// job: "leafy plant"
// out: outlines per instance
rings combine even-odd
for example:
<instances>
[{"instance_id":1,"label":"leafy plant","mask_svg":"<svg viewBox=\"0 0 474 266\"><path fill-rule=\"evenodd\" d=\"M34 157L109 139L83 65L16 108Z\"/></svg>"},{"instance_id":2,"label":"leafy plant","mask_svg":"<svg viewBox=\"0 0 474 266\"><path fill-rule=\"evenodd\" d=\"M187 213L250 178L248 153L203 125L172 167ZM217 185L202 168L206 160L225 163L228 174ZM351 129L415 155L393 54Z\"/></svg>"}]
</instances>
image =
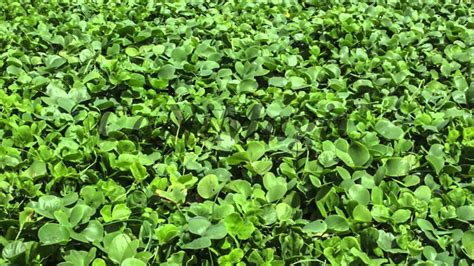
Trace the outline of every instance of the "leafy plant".
<instances>
[{"instance_id":1,"label":"leafy plant","mask_svg":"<svg viewBox=\"0 0 474 266\"><path fill-rule=\"evenodd\" d=\"M382 265L388 264L467 265L474 264L474 198L473 194L474 152L473 12L469 1L344 1L333 0L199 1L44 1L4 0L0 7L0 265L113 265L130 266L153 265Z\"/></svg>"}]
</instances>

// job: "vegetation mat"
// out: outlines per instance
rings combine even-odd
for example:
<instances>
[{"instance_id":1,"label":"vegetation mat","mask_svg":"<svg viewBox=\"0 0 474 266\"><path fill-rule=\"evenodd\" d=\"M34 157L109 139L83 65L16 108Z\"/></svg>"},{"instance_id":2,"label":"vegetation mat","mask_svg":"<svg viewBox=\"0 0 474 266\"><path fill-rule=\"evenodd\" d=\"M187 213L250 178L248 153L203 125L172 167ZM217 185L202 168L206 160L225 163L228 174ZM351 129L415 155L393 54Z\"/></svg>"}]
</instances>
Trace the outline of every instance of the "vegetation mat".
<instances>
[{"instance_id":1,"label":"vegetation mat","mask_svg":"<svg viewBox=\"0 0 474 266\"><path fill-rule=\"evenodd\" d=\"M474 115L474 15L471 1L402 0L372 1L313 0L299 1L236 1L53 0L49 1L3 0L0 4L0 260L1 265L125 266L158 265L473 265L474 255Z\"/></svg>"}]
</instances>

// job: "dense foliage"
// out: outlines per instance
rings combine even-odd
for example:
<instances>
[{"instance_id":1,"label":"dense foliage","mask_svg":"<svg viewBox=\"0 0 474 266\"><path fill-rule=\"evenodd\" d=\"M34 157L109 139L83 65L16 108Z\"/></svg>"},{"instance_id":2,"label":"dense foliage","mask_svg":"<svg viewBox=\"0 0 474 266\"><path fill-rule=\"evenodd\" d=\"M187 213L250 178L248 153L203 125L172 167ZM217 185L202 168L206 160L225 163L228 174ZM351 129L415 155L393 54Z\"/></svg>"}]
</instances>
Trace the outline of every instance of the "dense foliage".
<instances>
[{"instance_id":1,"label":"dense foliage","mask_svg":"<svg viewBox=\"0 0 474 266\"><path fill-rule=\"evenodd\" d=\"M0 263L15 265L209 265L316 265L320 264L345 265L415 264L426 265L471 265L474 259L474 120L472 110L474 106L474 16L470 1L415 0L411 1L347 1L337 0L277 1L168 1L2 0L0 10Z\"/></svg>"}]
</instances>

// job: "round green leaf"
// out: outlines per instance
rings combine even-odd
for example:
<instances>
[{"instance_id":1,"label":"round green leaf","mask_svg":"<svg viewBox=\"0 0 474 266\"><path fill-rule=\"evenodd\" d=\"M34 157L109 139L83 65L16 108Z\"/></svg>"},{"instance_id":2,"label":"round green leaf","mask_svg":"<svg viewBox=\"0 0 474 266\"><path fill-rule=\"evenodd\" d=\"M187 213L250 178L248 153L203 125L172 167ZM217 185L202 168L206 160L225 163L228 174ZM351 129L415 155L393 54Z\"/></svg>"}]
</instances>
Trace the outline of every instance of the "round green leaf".
<instances>
[{"instance_id":1,"label":"round green leaf","mask_svg":"<svg viewBox=\"0 0 474 266\"><path fill-rule=\"evenodd\" d=\"M224 238L227 234L228 233L225 225L224 222L219 222L221 223L215 224L210 226L205 233L205 236L210 238L211 239L220 239Z\"/></svg>"},{"instance_id":2,"label":"round green leaf","mask_svg":"<svg viewBox=\"0 0 474 266\"><path fill-rule=\"evenodd\" d=\"M208 199L212 197L218 193L219 189L219 184L218 177L215 175L211 174L202 178L199 182L197 188L198 194L203 198Z\"/></svg>"},{"instance_id":3,"label":"round green leaf","mask_svg":"<svg viewBox=\"0 0 474 266\"><path fill-rule=\"evenodd\" d=\"M139 240L135 239L136 240L132 240L128 235L124 233L120 233L113 238L107 250L109 258L116 263L122 263L125 259L133 257L136 255L139 244Z\"/></svg>"},{"instance_id":4,"label":"round green leaf","mask_svg":"<svg viewBox=\"0 0 474 266\"><path fill-rule=\"evenodd\" d=\"M418 187L414 192L415 196L419 199L424 201L428 203L430 200L432 196L431 193L431 189L427 186L423 186L425 185Z\"/></svg>"},{"instance_id":5,"label":"round green leaf","mask_svg":"<svg viewBox=\"0 0 474 266\"><path fill-rule=\"evenodd\" d=\"M370 159L370 154L366 146L358 142L354 142L349 148L348 152L354 164L354 166L358 166L359 167L365 165Z\"/></svg>"},{"instance_id":6,"label":"round green leaf","mask_svg":"<svg viewBox=\"0 0 474 266\"><path fill-rule=\"evenodd\" d=\"M410 165L408 161L404 158L390 158L385 162L386 175L389 176L393 177L404 176L408 174L410 169Z\"/></svg>"},{"instance_id":7,"label":"round green leaf","mask_svg":"<svg viewBox=\"0 0 474 266\"><path fill-rule=\"evenodd\" d=\"M349 230L349 224L346 219L340 216L336 215L329 215L325 220L326 225L327 223L327 228L331 230L337 231L341 231L340 232Z\"/></svg>"},{"instance_id":8,"label":"round green leaf","mask_svg":"<svg viewBox=\"0 0 474 266\"><path fill-rule=\"evenodd\" d=\"M404 134L404 133L401 127L397 126L394 125L391 121L387 120L380 120L375 126L375 130L381 135L385 138L391 140L397 140L402 138Z\"/></svg>"},{"instance_id":9,"label":"round green leaf","mask_svg":"<svg viewBox=\"0 0 474 266\"><path fill-rule=\"evenodd\" d=\"M358 205L354 208L353 212L353 216L356 221L365 222L371 222L372 220L372 216L370 212L366 206L362 205Z\"/></svg>"},{"instance_id":10,"label":"round green leaf","mask_svg":"<svg viewBox=\"0 0 474 266\"><path fill-rule=\"evenodd\" d=\"M175 74L175 68L171 65L168 64L163 66L159 69L158 74L159 78L166 80L170 80L174 78Z\"/></svg>"},{"instance_id":11,"label":"round green leaf","mask_svg":"<svg viewBox=\"0 0 474 266\"><path fill-rule=\"evenodd\" d=\"M197 216L199 217L194 217L189 220L188 225L188 229L191 233L199 235L203 235L211 224L211 222L207 219L203 217Z\"/></svg>"},{"instance_id":12,"label":"round green leaf","mask_svg":"<svg viewBox=\"0 0 474 266\"><path fill-rule=\"evenodd\" d=\"M96 220L91 220L88 225L81 233L81 235L85 237L88 241L93 242L97 241L101 241L103 237L104 232L102 224Z\"/></svg>"},{"instance_id":13,"label":"round green leaf","mask_svg":"<svg viewBox=\"0 0 474 266\"><path fill-rule=\"evenodd\" d=\"M325 222L321 220L317 220L307 224L303 227L303 231L310 233L323 233L327 230L327 226Z\"/></svg>"},{"instance_id":14,"label":"round green leaf","mask_svg":"<svg viewBox=\"0 0 474 266\"><path fill-rule=\"evenodd\" d=\"M409 210L403 209L399 209L392 214L391 218L394 223L398 224L406 222L410 217L411 216L411 212Z\"/></svg>"},{"instance_id":15,"label":"round green leaf","mask_svg":"<svg viewBox=\"0 0 474 266\"><path fill-rule=\"evenodd\" d=\"M46 245L56 244L59 243L66 242L70 240L70 235L68 229L64 226L59 224L53 223L47 223L40 228L38 232L39 241Z\"/></svg>"},{"instance_id":16,"label":"round green leaf","mask_svg":"<svg viewBox=\"0 0 474 266\"><path fill-rule=\"evenodd\" d=\"M174 49L171 54L171 57L174 61L179 62L185 61L187 58L187 53L185 49L181 47L177 47L179 48Z\"/></svg>"},{"instance_id":17,"label":"round green leaf","mask_svg":"<svg viewBox=\"0 0 474 266\"><path fill-rule=\"evenodd\" d=\"M137 49L132 47L127 47L125 50L125 52L128 56L135 57L139 55L139 53Z\"/></svg>"},{"instance_id":18,"label":"round green leaf","mask_svg":"<svg viewBox=\"0 0 474 266\"><path fill-rule=\"evenodd\" d=\"M348 192L351 199L355 200L356 201L360 204L363 205L367 205L370 201L370 194L367 188L363 187L362 185L356 184L350 187Z\"/></svg>"}]
</instances>

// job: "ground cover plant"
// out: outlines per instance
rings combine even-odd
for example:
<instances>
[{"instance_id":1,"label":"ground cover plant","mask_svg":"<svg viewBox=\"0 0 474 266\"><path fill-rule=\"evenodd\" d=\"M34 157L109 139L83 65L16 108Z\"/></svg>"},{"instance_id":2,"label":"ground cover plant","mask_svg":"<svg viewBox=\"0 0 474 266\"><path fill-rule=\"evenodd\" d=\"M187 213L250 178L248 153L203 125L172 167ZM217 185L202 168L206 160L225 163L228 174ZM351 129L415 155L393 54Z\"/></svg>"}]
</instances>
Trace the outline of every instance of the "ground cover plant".
<instances>
[{"instance_id":1,"label":"ground cover plant","mask_svg":"<svg viewBox=\"0 0 474 266\"><path fill-rule=\"evenodd\" d=\"M471 1L356 1L329 0L281 1L139 1L62 1L2 0L0 10L0 264L5 265L296 265L367 265L398 264L435 265L472 265L474 258L474 121L472 111L474 104L473 62L474 58L474 19Z\"/></svg>"}]
</instances>

